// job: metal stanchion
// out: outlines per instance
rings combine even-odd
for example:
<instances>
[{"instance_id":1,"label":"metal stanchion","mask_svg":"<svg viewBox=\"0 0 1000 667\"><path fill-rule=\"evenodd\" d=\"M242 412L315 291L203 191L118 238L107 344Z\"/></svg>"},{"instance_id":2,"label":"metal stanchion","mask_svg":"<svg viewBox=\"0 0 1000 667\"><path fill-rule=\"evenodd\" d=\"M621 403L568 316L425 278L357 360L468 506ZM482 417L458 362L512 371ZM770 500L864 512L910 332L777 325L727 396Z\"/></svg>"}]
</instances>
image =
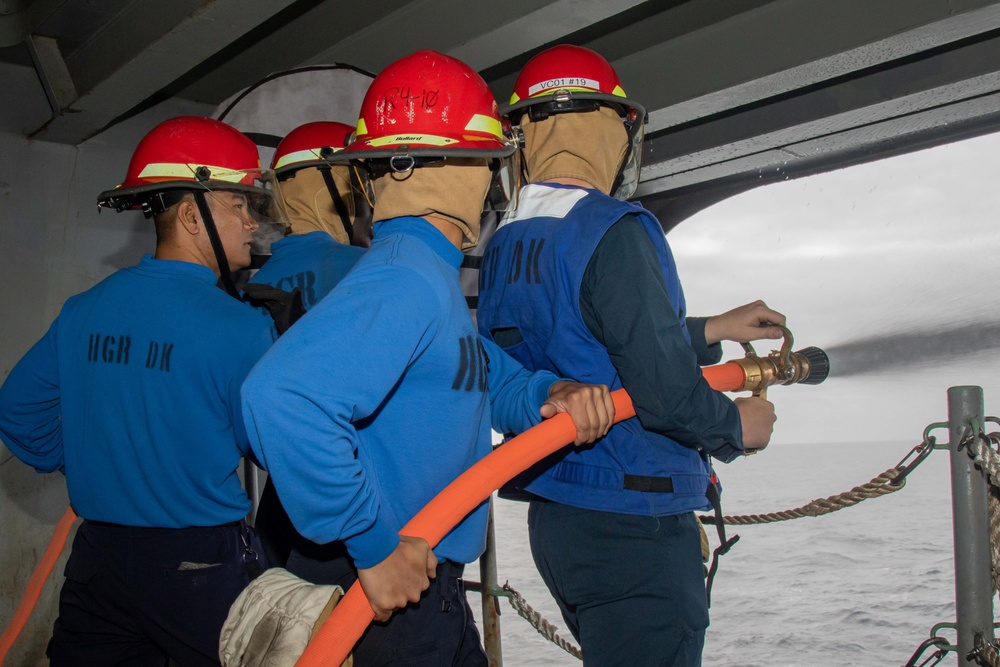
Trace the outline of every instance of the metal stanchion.
<instances>
[{"instance_id":1,"label":"metal stanchion","mask_svg":"<svg viewBox=\"0 0 1000 667\"><path fill-rule=\"evenodd\" d=\"M489 502L489 514L486 544L486 548L480 559L480 567L482 607L482 627L485 649L489 662L490 667L503 667L498 599L490 592L497 586L497 570L493 502L492 497Z\"/></svg>"},{"instance_id":2,"label":"metal stanchion","mask_svg":"<svg viewBox=\"0 0 1000 667\"><path fill-rule=\"evenodd\" d=\"M261 493L263 489L263 482L261 478L265 473L247 458L243 462L243 480L244 488L251 502L251 508L246 518L247 522L252 526L255 524Z\"/></svg>"},{"instance_id":3,"label":"metal stanchion","mask_svg":"<svg viewBox=\"0 0 1000 667\"><path fill-rule=\"evenodd\" d=\"M984 402L982 388L973 386L949 387L948 399L954 538L957 637L959 665L977 664L967 656L977 647L977 639L989 641L993 640L993 623L989 519L988 515L987 484L984 472L975 468L966 440L971 432L974 439L982 428L984 417Z\"/></svg>"}]
</instances>

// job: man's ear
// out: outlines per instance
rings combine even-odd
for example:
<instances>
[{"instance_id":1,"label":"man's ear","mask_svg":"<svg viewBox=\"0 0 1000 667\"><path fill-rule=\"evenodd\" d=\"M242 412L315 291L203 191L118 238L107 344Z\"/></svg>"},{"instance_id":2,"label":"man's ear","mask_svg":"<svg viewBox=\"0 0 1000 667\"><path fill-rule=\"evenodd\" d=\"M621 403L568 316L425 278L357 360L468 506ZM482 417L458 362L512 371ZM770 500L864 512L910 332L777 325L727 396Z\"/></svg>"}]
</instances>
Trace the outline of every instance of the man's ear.
<instances>
[{"instance_id":1,"label":"man's ear","mask_svg":"<svg viewBox=\"0 0 1000 667\"><path fill-rule=\"evenodd\" d=\"M178 203L177 220L177 225L187 233L193 236L199 234L201 230L201 217L196 203L190 195L185 197Z\"/></svg>"}]
</instances>

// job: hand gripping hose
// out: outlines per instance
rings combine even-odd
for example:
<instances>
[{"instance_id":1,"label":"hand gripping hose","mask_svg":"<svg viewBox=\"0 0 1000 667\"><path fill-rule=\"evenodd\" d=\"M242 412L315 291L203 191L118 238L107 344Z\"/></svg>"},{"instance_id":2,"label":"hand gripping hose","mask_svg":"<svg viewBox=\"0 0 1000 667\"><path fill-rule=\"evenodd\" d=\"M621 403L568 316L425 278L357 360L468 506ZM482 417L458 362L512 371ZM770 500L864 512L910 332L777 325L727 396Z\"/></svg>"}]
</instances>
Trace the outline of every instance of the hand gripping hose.
<instances>
[{"instance_id":1,"label":"hand gripping hose","mask_svg":"<svg viewBox=\"0 0 1000 667\"><path fill-rule=\"evenodd\" d=\"M562 413L548 419L509 441L475 464L446 487L402 528L401 534L425 539L432 549L458 523L503 484L535 463L573 442L577 431L569 415ZM374 617L374 612L360 584L356 582L338 604L296 663L296 667L336 667L341 665ZM713 389L720 391L737 391L742 389L746 381L745 371L733 361L702 369L705 378ZM627 393L622 389L612 392L616 423L635 416L634 407Z\"/></svg>"}]
</instances>

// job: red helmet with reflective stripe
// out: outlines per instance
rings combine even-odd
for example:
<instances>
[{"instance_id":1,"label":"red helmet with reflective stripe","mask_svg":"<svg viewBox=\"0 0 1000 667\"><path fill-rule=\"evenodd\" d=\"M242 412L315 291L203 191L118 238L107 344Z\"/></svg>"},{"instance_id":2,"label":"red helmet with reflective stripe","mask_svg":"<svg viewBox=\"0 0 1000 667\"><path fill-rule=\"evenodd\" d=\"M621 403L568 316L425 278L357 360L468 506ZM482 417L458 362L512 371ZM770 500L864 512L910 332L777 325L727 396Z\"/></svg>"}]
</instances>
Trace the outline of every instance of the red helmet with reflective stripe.
<instances>
[{"instance_id":1,"label":"red helmet with reflective stripe","mask_svg":"<svg viewBox=\"0 0 1000 667\"><path fill-rule=\"evenodd\" d=\"M306 167L325 164L334 153L342 151L355 128L343 123L322 121L304 124L290 131L279 144L272 160L271 169L278 175L294 171Z\"/></svg>"},{"instance_id":2,"label":"red helmet with reflective stripe","mask_svg":"<svg viewBox=\"0 0 1000 667\"><path fill-rule=\"evenodd\" d=\"M355 140L337 156L338 161L350 158L442 157L452 155L459 157L504 157L512 154L516 148L503 129L496 102L490 90L478 73L457 59L426 49L400 59L386 67L373 81L363 101Z\"/></svg>"},{"instance_id":3,"label":"red helmet with reflective stripe","mask_svg":"<svg viewBox=\"0 0 1000 667\"><path fill-rule=\"evenodd\" d=\"M636 111L632 120L643 120L646 112L641 105L627 98L617 74L610 64L598 53L582 47L570 45L558 45L535 56L524 66L517 79L509 102L502 111L506 114L533 105L555 102L561 94L568 99L583 99L600 100Z\"/></svg>"},{"instance_id":4,"label":"red helmet with reflective stripe","mask_svg":"<svg viewBox=\"0 0 1000 667\"><path fill-rule=\"evenodd\" d=\"M612 189L612 195L625 200L633 194L638 183L646 111L640 104L626 97L617 74L607 60L594 51L574 45L558 45L538 54L527 63L518 76L509 102L502 110L515 126L519 126L521 117L527 112L532 121L542 120L553 114L593 110L599 105L606 105L618 110L629 136L629 148Z\"/></svg>"},{"instance_id":5,"label":"red helmet with reflective stripe","mask_svg":"<svg viewBox=\"0 0 1000 667\"><path fill-rule=\"evenodd\" d=\"M261 176L258 150L253 141L236 129L220 121L203 117L183 116L167 120L153 128L139 143L133 154L124 180L117 188L101 193L97 199L100 205L122 210L140 208L156 193L166 190L187 189L220 189L259 192L264 190L254 184Z\"/></svg>"}]
</instances>

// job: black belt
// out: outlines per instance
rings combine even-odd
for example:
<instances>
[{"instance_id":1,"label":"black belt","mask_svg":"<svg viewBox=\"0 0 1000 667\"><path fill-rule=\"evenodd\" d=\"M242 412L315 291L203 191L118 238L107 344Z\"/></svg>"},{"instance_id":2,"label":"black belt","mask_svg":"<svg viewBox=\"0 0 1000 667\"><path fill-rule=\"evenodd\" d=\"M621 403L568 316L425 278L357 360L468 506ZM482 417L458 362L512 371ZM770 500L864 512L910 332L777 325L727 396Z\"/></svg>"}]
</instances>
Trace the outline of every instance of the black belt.
<instances>
[{"instance_id":1,"label":"black belt","mask_svg":"<svg viewBox=\"0 0 1000 667\"><path fill-rule=\"evenodd\" d=\"M169 531L179 531L206 528L221 528L240 527L242 523L240 520L218 525L200 526L190 526L178 528L155 527L147 526L135 526L85 519L87 523L93 526L123 530Z\"/></svg>"},{"instance_id":2,"label":"black belt","mask_svg":"<svg viewBox=\"0 0 1000 667\"><path fill-rule=\"evenodd\" d=\"M624 477L623 489L642 492L665 493L673 493L674 487L671 477L656 477L625 474Z\"/></svg>"},{"instance_id":3,"label":"black belt","mask_svg":"<svg viewBox=\"0 0 1000 667\"><path fill-rule=\"evenodd\" d=\"M445 559L440 561L439 562L436 569L437 573L437 576L445 578L450 577L459 579L463 576L465 564Z\"/></svg>"}]
</instances>

